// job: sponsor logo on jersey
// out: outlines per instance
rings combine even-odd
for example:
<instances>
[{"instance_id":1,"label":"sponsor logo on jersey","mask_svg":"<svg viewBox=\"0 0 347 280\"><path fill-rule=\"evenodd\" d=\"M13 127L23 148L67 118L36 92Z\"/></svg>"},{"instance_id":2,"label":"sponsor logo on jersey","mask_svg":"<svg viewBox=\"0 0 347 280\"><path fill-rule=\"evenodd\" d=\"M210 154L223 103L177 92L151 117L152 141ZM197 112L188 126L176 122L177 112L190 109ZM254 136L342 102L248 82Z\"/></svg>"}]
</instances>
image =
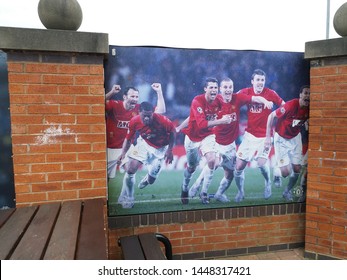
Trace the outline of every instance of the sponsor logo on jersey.
<instances>
[{"instance_id":1,"label":"sponsor logo on jersey","mask_svg":"<svg viewBox=\"0 0 347 280\"><path fill-rule=\"evenodd\" d=\"M129 125L129 121L120 121L122 120L118 121L117 126L117 128L126 129L128 129Z\"/></svg>"},{"instance_id":2,"label":"sponsor logo on jersey","mask_svg":"<svg viewBox=\"0 0 347 280\"><path fill-rule=\"evenodd\" d=\"M303 124L305 123L301 120L295 119L292 121L292 127L301 126L305 125Z\"/></svg>"},{"instance_id":3,"label":"sponsor logo on jersey","mask_svg":"<svg viewBox=\"0 0 347 280\"><path fill-rule=\"evenodd\" d=\"M263 105L261 104L251 104L249 111L252 113L261 113L263 110Z\"/></svg>"}]
</instances>

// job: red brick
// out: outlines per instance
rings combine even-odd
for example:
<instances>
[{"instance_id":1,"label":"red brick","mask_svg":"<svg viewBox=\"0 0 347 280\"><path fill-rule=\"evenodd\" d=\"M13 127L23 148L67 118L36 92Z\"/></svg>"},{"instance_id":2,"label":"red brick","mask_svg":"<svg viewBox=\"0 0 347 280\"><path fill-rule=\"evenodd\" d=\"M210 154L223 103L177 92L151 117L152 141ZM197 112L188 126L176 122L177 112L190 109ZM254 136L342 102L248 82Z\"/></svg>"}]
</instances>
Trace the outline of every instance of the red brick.
<instances>
[{"instance_id":1,"label":"red brick","mask_svg":"<svg viewBox=\"0 0 347 280\"><path fill-rule=\"evenodd\" d=\"M38 202L42 202L47 200L47 197L45 192L41 193L17 193L16 196L16 201L17 205L20 204L18 205L25 203L32 203L33 201Z\"/></svg>"},{"instance_id":2,"label":"red brick","mask_svg":"<svg viewBox=\"0 0 347 280\"><path fill-rule=\"evenodd\" d=\"M105 160L101 160L99 161L93 161L93 166L92 170L104 170L106 173L107 165L107 161Z\"/></svg>"},{"instance_id":3,"label":"red brick","mask_svg":"<svg viewBox=\"0 0 347 280\"><path fill-rule=\"evenodd\" d=\"M10 95L10 100L13 96L13 95L17 94L21 94L25 93L25 86L22 84L10 84L9 83L8 88Z\"/></svg>"},{"instance_id":4,"label":"red brick","mask_svg":"<svg viewBox=\"0 0 347 280\"><path fill-rule=\"evenodd\" d=\"M85 189L79 190L79 198L81 199L85 198L89 198L106 197L107 191L106 187L103 189L99 188L95 189Z\"/></svg>"},{"instance_id":5,"label":"red brick","mask_svg":"<svg viewBox=\"0 0 347 280\"><path fill-rule=\"evenodd\" d=\"M15 74L13 73L9 73L8 78L8 82L12 84L16 83L21 84L38 84L40 83L42 78L41 74L31 74L19 73Z\"/></svg>"},{"instance_id":6,"label":"red brick","mask_svg":"<svg viewBox=\"0 0 347 280\"><path fill-rule=\"evenodd\" d=\"M91 65L89 66L90 70L90 74L103 75L104 73L104 68L101 66L95 65Z\"/></svg>"},{"instance_id":7,"label":"red brick","mask_svg":"<svg viewBox=\"0 0 347 280\"><path fill-rule=\"evenodd\" d=\"M58 104L75 104L75 97L73 96L67 95L49 94L43 96L43 103L48 104L53 104L51 105Z\"/></svg>"},{"instance_id":8,"label":"red brick","mask_svg":"<svg viewBox=\"0 0 347 280\"><path fill-rule=\"evenodd\" d=\"M60 113L63 114L77 114L75 115L82 114L89 114L90 109L89 106L90 105L77 105L79 106L73 105L64 104L60 105ZM76 116L76 118L81 118L77 116ZM90 117L92 117L91 115Z\"/></svg>"},{"instance_id":9,"label":"red brick","mask_svg":"<svg viewBox=\"0 0 347 280\"><path fill-rule=\"evenodd\" d=\"M62 190L62 183L60 182L56 182L52 183L46 183L42 184L36 183L37 184L32 184L32 191L35 192L45 192L54 191L58 191Z\"/></svg>"},{"instance_id":10,"label":"red brick","mask_svg":"<svg viewBox=\"0 0 347 280\"><path fill-rule=\"evenodd\" d=\"M25 72L30 73L30 72L35 73L57 73L58 66L54 64L38 63L26 63L25 66Z\"/></svg>"},{"instance_id":11,"label":"red brick","mask_svg":"<svg viewBox=\"0 0 347 280\"><path fill-rule=\"evenodd\" d=\"M22 73L24 68L24 64L22 63L18 63L8 62L7 65L8 71L9 73L13 72L17 72Z\"/></svg>"},{"instance_id":12,"label":"red brick","mask_svg":"<svg viewBox=\"0 0 347 280\"><path fill-rule=\"evenodd\" d=\"M42 95L34 94L29 95L25 94L16 95L13 95L11 98L11 106L15 105L16 104L21 104L25 105L32 104L42 104L43 100L43 99Z\"/></svg>"},{"instance_id":13,"label":"red brick","mask_svg":"<svg viewBox=\"0 0 347 280\"><path fill-rule=\"evenodd\" d=\"M62 94L69 94L77 95L82 94L84 95L89 94L89 87L87 86L83 86L77 85L79 86L73 85L59 85L58 88L59 93Z\"/></svg>"},{"instance_id":14,"label":"red brick","mask_svg":"<svg viewBox=\"0 0 347 280\"><path fill-rule=\"evenodd\" d=\"M31 168L31 171L34 173L44 173L53 172L62 171L62 167L61 164L50 164L44 163L46 164L33 164Z\"/></svg>"},{"instance_id":15,"label":"red brick","mask_svg":"<svg viewBox=\"0 0 347 280\"><path fill-rule=\"evenodd\" d=\"M75 154L69 153L71 154L50 154L46 155L46 159L48 163L59 162L76 162L76 159L77 155Z\"/></svg>"},{"instance_id":16,"label":"red brick","mask_svg":"<svg viewBox=\"0 0 347 280\"><path fill-rule=\"evenodd\" d=\"M106 166L107 168L106 162L104 168L101 169L104 170L105 174L104 179L95 179L92 181L93 187L93 188L98 189L96 188L101 188L106 189L107 187L106 170Z\"/></svg>"},{"instance_id":17,"label":"red brick","mask_svg":"<svg viewBox=\"0 0 347 280\"><path fill-rule=\"evenodd\" d=\"M64 171L66 172L50 173L46 174L47 178L47 182L52 182L57 181L62 182L68 180L66 181L70 181L77 180L77 172L68 172Z\"/></svg>"},{"instance_id":18,"label":"red brick","mask_svg":"<svg viewBox=\"0 0 347 280\"><path fill-rule=\"evenodd\" d=\"M68 85L73 84L74 77L71 75L55 75L46 74L42 75L42 80L44 84L54 84L59 85L63 84L65 85L70 84Z\"/></svg>"},{"instance_id":19,"label":"red brick","mask_svg":"<svg viewBox=\"0 0 347 280\"><path fill-rule=\"evenodd\" d=\"M75 124L76 117L73 115L53 115L51 116L45 116L45 119L48 124Z\"/></svg>"},{"instance_id":20,"label":"red brick","mask_svg":"<svg viewBox=\"0 0 347 280\"><path fill-rule=\"evenodd\" d=\"M79 198L78 195L77 191L71 190L66 191L66 190L63 191L61 190L57 191L48 192L47 195L49 201L57 201L70 200L74 200Z\"/></svg>"},{"instance_id":21,"label":"red brick","mask_svg":"<svg viewBox=\"0 0 347 280\"><path fill-rule=\"evenodd\" d=\"M311 77L322 76L334 75L338 74L338 68L336 67L321 67L317 68L311 68Z\"/></svg>"},{"instance_id":22,"label":"red brick","mask_svg":"<svg viewBox=\"0 0 347 280\"><path fill-rule=\"evenodd\" d=\"M104 81L103 76L89 76L85 75L87 76L75 76L75 85L103 85L104 83Z\"/></svg>"},{"instance_id":23,"label":"red brick","mask_svg":"<svg viewBox=\"0 0 347 280\"><path fill-rule=\"evenodd\" d=\"M103 96L86 96L78 95L80 96L76 96L76 103L79 104L86 104L91 105L98 104L102 104L103 109L104 107L103 103L104 105L105 100Z\"/></svg>"},{"instance_id":24,"label":"red brick","mask_svg":"<svg viewBox=\"0 0 347 280\"><path fill-rule=\"evenodd\" d=\"M63 74L88 74L90 73L90 69L89 65L85 65L67 64L61 64L58 69L58 73Z\"/></svg>"},{"instance_id":25,"label":"red brick","mask_svg":"<svg viewBox=\"0 0 347 280\"><path fill-rule=\"evenodd\" d=\"M105 176L105 172L103 169L102 171L98 170L90 170L88 171L79 171L78 174L78 178L81 179L92 179L103 178L101 177Z\"/></svg>"},{"instance_id":26,"label":"red brick","mask_svg":"<svg viewBox=\"0 0 347 280\"><path fill-rule=\"evenodd\" d=\"M84 189L88 189L92 188L92 181L88 181L82 180L84 181L63 181L62 183L64 191L65 190L73 190Z\"/></svg>"},{"instance_id":27,"label":"red brick","mask_svg":"<svg viewBox=\"0 0 347 280\"><path fill-rule=\"evenodd\" d=\"M72 152L91 152L91 144L87 143L83 144L75 143L73 144L69 143L65 143L67 144L62 144L62 151L63 153ZM79 155L79 159L81 159L80 156L82 155Z\"/></svg>"}]
</instances>

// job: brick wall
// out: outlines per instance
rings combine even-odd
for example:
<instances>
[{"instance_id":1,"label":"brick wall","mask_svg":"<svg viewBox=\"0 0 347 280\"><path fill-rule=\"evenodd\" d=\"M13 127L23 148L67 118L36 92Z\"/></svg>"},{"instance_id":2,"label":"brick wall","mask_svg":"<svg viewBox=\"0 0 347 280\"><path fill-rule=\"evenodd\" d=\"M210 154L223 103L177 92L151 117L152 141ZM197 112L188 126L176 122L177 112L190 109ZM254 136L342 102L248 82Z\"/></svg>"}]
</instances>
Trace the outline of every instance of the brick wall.
<instances>
[{"instance_id":1,"label":"brick wall","mask_svg":"<svg viewBox=\"0 0 347 280\"><path fill-rule=\"evenodd\" d=\"M67 53L11 51L7 53L8 59L8 73L13 153L16 205L21 206L52 201L56 201L80 199L95 197L106 197L106 150L104 104L104 84L103 55L95 55Z\"/></svg>"},{"instance_id":2,"label":"brick wall","mask_svg":"<svg viewBox=\"0 0 347 280\"><path fill-rule=\"evenodd\" d=\"M172 243L174 259L202 259L246 254L250 253L290 249L304 246L305 204L290 204L259 206L191 211L176 212L114 217L109 218L109 259L121 259L121 252L117 243L118 237L147 232L160 232L169 238Z\"/></svg>"},{"instance_id":3,"label":"brick wall","mask_svg":"<svg viewBox=\"0 0 347 280\"><path fill-rule=\"evenodd\" d=\"M306 254L314 258L332 258L347 259L347 139L347 62L344 58L315 61L311 70L311 97L310 112L308 176L308 189L306 205L306 225L305 248Z\"/></svg>"}]
</instances>

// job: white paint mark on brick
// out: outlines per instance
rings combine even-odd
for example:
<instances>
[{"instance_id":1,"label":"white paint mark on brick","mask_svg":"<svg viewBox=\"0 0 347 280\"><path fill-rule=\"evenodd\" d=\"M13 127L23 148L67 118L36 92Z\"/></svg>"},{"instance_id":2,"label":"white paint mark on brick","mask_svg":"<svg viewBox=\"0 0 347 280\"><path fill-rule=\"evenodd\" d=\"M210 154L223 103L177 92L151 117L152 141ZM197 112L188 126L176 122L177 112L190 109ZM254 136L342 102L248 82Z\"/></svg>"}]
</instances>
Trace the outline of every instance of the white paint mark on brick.
<instances>
[{"instance_id":1,"label":"white paint mark on brick","mask_svg":"<svg viewBox=\"0 0 347 280\"><path fill-rule=\"evenodd\" d=\"M39 136L36 137L36 144L39 145L56 144L61 143L61 136L70 135L76 136L75 137L75 143L78 143L78 137L76 133L70 129L68 128L62 128L62 125L54 126L56 125L51 125L50 127L46 129L43 133L43 135Z\"/></svg>"}]
</instances>

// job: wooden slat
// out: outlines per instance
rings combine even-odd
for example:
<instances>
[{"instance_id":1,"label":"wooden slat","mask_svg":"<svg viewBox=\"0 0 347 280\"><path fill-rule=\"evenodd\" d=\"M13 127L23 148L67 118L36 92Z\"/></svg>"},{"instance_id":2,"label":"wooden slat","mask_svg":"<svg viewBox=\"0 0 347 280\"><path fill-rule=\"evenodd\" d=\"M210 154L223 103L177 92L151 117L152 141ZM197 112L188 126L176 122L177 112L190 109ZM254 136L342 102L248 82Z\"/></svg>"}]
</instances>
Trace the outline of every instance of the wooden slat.
<instances>
[{"instance_id":1,"label":"wooden slat","mask_svg":"<svg viewBox=\"0 0 347 280\"><path fill-rule=\"evenodd\" d=\"M8 259L13 250L18 243L30 221L35 213L37 206L31 206L33 207L18 208L2 227L0 229L0 259L5 260L3 259Z\"/></svg>"},{"instance_id":2,"label":"wooden slat","mask_svg":"<svg viewBox=\"0 0 347 280\"><path fill-rule=\"evenodd\" d=\"M15 250L9 259L16 260L37 260L42 259L43 255L49 239L60 208L60 203L51 203L49 204L45 204L40 206L36 214L23 236Z\"/></svg>"},{"instance_id":3,"label":"wooden slat","mask_svg":"<svg viewBox=\"0 0 347 280\"><path fill-rule=\"evenodd\" d=\"M76 259L86 260L91 259L97 260L98 259L107 259L106 231L104 224L104 203L103 199L92 199L84 201L84 204L82 214L81 225L77 246Z\"/></svg>"},{"instance_id":4,"label":"wooden slat","mask_svg":"<svg viewBox=\"0 0 347 280\"><path fill-rule=\"evenodd\" d=\"M138 238L139 238L145 257L149 260L166 260L166 258L161 249L159 244L160 244L156 237L154 233L146 233L144 234L140 234Z\"/></svg>"},{"instance_id":5,"label":"wooden slat","mask_svg":"<svg viewBox=\"0 0 347 280\"><path fill-rule=\"evenodd\" d=\"M60 213L58 218L45 254L43 259L50 260L70 260L74 259L75 255L75 248L76 248L79 224L82 206L82 201L70 201L68 202L64 202L61 207Z\"/></svg>"},{"instance_id":6,"label":"wooden slat","mask_svg":"<svg viewBox=\"0 0 347 280\"><path fill-rule=\"evenodd\" d=\"M14 208L10 208L12 209L8 209L0 210L0 229L2 226L7 220L15 210Z\"/></svg>"},{"instance_id":7,"label":"wooden slat","mask_svg":"<svg viewBox=\"0 0 347 280\"><path fill-rule=\"evenodd\" d=\"M141 246L138 236L132 235L134 236L128 236L120 237L120 245L122 249L123 257L126 260L145 260Z\"/></svg>"}]
</instances>

